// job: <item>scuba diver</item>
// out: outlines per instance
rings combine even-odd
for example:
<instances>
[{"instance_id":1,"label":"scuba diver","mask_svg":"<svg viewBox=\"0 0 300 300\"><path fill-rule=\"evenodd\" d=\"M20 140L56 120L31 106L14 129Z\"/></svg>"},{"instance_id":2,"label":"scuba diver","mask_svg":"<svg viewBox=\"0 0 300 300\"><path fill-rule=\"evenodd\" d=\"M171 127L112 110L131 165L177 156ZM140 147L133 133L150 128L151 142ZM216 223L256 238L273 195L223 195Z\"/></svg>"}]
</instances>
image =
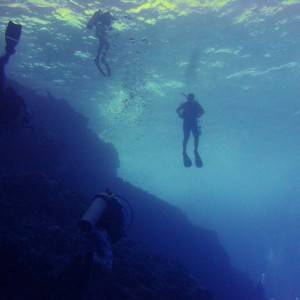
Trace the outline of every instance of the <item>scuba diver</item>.
<instances>
[{"instance_id":1,"label":"scuba diver","mask_svg":"<svg viewBox=\"0 0 300 300\"><path fill-rule=\"evenodd\" d=\"M29 123L31 118L29 113L25 102L23 98L19 96L15 90L11 87L6 85L6 75L5 68L8 63L11 56L16 52L15 48L19 42L21 36L22 30L22 25L13 23L12 21L9 21L5 32L5 40L6 42L5 53L0 59L0 131L3 129L9 129L18 128L23 126L32 128Z\"/></svg>"},{"instance_id":2,"label":"scuba diver","mask_svg":"<svg viewBox=\"0 0 300 300\"><path fill-rule=\"evenodd\" d=\"M94 26L96 29L96 35L99 39L99 43L97 52L96 56L94 60L98 69L103 76L110 77L111 75L111 70L109 65L106 61L106 56L110 46L108 39L108 30L111 29L112 22L114 18L112 16L109 12L104 12L104 13L100 10L99 10L94 13L92 17L87 24L87 28L91 30ZM100 63L101 63L105 66L106 70L106 73L101 67Z\"/></svg>"},{"instance_id":3,"label":"scuba diver","mask_svg":"<svg viewBox=\"0 0 300 300\"><path fill-rule=\"evenodd\" d=\"M113 259L112 244L120 240L131 225L133 215L131 206L126 199L118 195L113 194L108 189L105 191L95 196L91 205L80 220L78 224L81 230L85 233L87 238L92 242L92 261L102 272L107 274L111 273L113 264ZM124 206L121 201L125 202L130 209L131 215L130 221L127 220L128 213Z\"/></svg>"},{"instance_id":4,"label":"scuba diver","mask_svg":"<svg viewBox=\"0 0 300 300\"><path fill-rule=\"evenodd\" d=\"M95 195L90 205L78 222L79 231L75 233L78 248L75 256L61 273L51 281L46 283L44 288L46 297L40 297L39 299L55 300L60 299L80 300L103 299L98 295L102 288L106 285L111 276L113 277L112 270L114 254L111 246L122 238L131 225L133 217L132 207L128 201L121 196L114 194L107 189L105 191Z\"/></svg>"},{"instance_id":5,"label":"scuba diver","mask_svg":"<svg viewBox=\"0 0 300 300\"><path fill-rule=\"evenodd\" d=\"M194 139L194 147L195 163L196 167L201 168L203 165L202 161L198 152L199 137L201 133L200 127L198 125L198 119L204 114L204 110L200 104L195 100L195 96L192 92L187 95L182 93L182 95L188 100L180 105L176 110L179 117L183 119L183 132L184 136L183 141L183 162L185 167L191 167L192 163L186 151L188 141L190 136L190 132L192 132Z\"/></svg>"}]
</instances>

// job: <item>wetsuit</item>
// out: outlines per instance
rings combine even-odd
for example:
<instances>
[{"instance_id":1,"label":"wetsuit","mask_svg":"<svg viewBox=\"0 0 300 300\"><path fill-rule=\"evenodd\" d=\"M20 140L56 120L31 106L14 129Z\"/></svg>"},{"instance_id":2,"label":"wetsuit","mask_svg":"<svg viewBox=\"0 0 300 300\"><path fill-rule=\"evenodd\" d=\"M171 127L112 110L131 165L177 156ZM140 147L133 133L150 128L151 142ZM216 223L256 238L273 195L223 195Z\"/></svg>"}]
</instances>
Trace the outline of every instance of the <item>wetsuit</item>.
<instances>
[{"instance_id":1,"label":"wetsuit","mask_svg":"<svg viewBox=\"0 0 300 300\"><path fill-rule=\"evenodd\" d=\"M180 117L184 119L183 126L183 132L184 136L183 143L183 152L186 152L186 148L188 140L190 136L191 131L194 137L194 142L195 150L199 149L198 148L198 145L200 132L197 120L200 117L204 114L204 110L201 106L197 101L193 100L194 101L187 101L178 107L176 111L180 114Z\"/></svg>"},{"instance_id":2,"label":"wetsuit","mask_svg":"<svg viewBox=\"0 0 300 300\"><path fill-rule=\"evenodd\" d=\"M105 66L107 71L106 75L101 68L99 69L101 73L105 76L111 77L111 71L110 67L106 61L106 54L110 47L107 37L107 26L103 25L100 21L96 25L96 36L97 36L99 40L99 44L95 60L95 62L99 68L99 59Z\"/></svg>"},{"instance_id":3,"label":"wetsuit","mask_svg":"<svg viewBox=\"0 0 300 300\"><path fill-rule=\"evenodd\" d=\"M106 61L106 54L110 47L107 37L107 33L108 29L110 29L112 22L113 18L109 12L102 13L101 9L100 11L95 12L92 17L87 24L87 28L91 29L96 26L96 36L97 36L99 40L99 44L96 56L94 60L96 64L97 67L103 76L111 77L111 70L109 65ZM105 66L106 72L103 70L100 63L101 63Z\"/></svg>"}]
</instances>

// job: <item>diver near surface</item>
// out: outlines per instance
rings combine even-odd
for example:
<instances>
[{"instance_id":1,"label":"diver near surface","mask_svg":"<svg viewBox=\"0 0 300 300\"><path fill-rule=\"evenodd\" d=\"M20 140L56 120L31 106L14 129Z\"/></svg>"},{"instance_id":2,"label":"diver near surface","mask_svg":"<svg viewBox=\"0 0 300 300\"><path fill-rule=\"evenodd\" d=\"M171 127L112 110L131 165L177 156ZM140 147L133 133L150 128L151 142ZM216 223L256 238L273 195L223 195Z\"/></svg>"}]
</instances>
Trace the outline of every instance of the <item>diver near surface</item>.
<instances>
[{"instance_id":1,"label":"diver near surface","mask_svg":"<svg viewBox=\"0 0 300 300\"><path fill-rule=\"evenodd\" d=\"M183 141L183 161L185 167L191 167L192 163L188 155L186 150L188 141L190 136L190 132L192 132L194 139L194 147L195 163L196 167L201 168L203 165L202 161L198 152L199 137L201 133L200 129L198 125L198 119L204 114L204 110L200 104L195 100L195 96L193 93L189 93L187 96L184 94L182 95L186 97L187 101L181 104L176 110L179 117L183 119L183 132L184 136Z\"/></svg>"},{"instance_id":2,"label":"diver near surface","mask_svg":"<svg viewBox=\"0 0 300 300\"><path fill-rule=\"evenodd\" d=\"M19 42L21 35L22 29L22 25L13 23L12 21L9 21L6 28L5 35L5 43L6 41L5 54L0 57L0 129L8 129L17 128L23 126L32 128L29 123L30 121L30 115L27 109L27 106L23 98L19 96L15 90L11 87L6 85L6 75L5 68L8 63L11 56L16 52L15 48Z\"/></svg>"},{"instance_id":3,"label":"diver near surface","mask_svg":"<svg viewBox=\"0 0 300 300\"><path fill-rule=\"evenodd\" d=\"M92 17L87 24L88 29L96 28L96 35L99 41L99 43L95 59L94 60L98 69L103 76L110 77L111 75L111 70L109 65L106 61L106 57L107 53L110 48L110 45L108 39L108 32L111 28L112 22L114 18L112 16L109 11L103 13L100 9L94 13ZM106 67L106 73L101 67L100 62Z\"/></svg>"}]
</instances>

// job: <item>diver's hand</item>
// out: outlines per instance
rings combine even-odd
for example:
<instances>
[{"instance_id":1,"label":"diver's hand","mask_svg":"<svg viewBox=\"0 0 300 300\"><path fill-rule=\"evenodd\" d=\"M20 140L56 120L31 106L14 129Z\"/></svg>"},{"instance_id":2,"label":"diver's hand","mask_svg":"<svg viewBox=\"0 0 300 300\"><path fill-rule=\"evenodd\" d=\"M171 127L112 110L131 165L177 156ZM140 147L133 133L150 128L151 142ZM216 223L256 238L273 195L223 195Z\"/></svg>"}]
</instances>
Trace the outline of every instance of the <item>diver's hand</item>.
<instances>
[{"instance_id":1,"label":"diver's hand","mask_svg":"<svg viewBox=\"0 0 300 300\"><path fill-rule=\"evenodd\" d=\"M177 113L179 118L183 119L183 117L182 113L179 112Z\"/></svg>"}]
</instances>

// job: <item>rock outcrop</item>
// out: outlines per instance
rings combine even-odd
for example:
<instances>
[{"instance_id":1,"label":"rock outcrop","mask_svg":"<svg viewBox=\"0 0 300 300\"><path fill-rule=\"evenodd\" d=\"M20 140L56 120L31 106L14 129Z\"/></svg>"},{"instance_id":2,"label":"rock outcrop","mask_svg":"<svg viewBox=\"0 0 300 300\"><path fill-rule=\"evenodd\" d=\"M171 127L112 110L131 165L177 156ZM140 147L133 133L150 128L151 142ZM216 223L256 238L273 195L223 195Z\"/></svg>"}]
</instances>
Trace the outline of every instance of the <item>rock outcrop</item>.
<instances>
[{"instance_id":1,"label":"rock outcrop","mask_svg":"<svg viewBox=\"0 0 300 300\"><path fill-rule=\"evenodd\" d=\"M112 145L104 142L92 131L88 127L88 119L74 110L66 100L53 98L50 94L46 97L38 96L35 92L12 81L19 94L23 96L31 111L34 122L34 129L24 128L1 132L0 164L1 194L0 226L1 280L3 287L0 293L1 299L56 299L83 299L89 279L84 266L87 258L78 255L78 248L82 240L77 225L77 221L90 203L92 196L108 187L130 201L134 212L133 224L125 240L113 246L116 257L113 275L109 278L103 278L93 297L105 299L209 299L201 285L212 293L213 299L236 300L256 300L254 283L249 280L247 276L231 267L229 258L219 241L216 233L196 226L177 208L117 177L119 162L118 154Z\"/></svg>"}]
</instances>

